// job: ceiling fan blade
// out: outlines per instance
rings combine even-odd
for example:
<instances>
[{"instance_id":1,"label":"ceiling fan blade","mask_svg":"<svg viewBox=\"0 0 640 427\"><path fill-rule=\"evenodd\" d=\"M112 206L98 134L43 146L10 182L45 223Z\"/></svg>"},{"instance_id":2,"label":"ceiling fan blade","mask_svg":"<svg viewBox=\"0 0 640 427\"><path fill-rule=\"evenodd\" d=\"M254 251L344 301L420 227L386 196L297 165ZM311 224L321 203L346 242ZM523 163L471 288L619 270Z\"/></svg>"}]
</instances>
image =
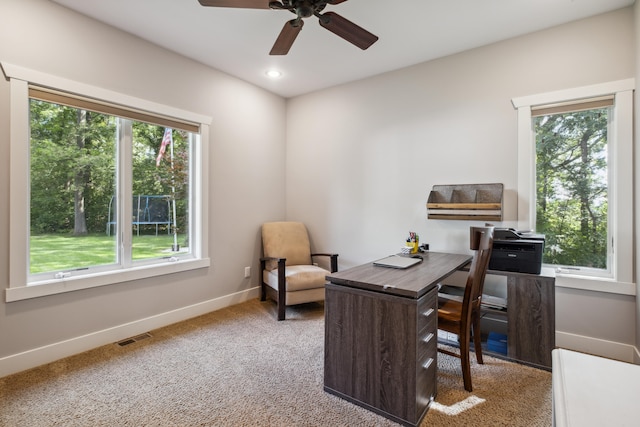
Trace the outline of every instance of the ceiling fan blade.
<instances>
[{"instance_id":1,"label":"ceiling fan blade","mask_svg":"<svg viewBox=\"0 0 640 427\"><path fill-rule=\"evenodd\" d=\"M378 37L343 17L333 12L327 12L318 17L320 25L358 47L365 50L378 40Z\"/></svg>"},{"instance_id":2,"label":"ceiling fan blade","mask_svg":"<svg viewBox=\"0 0 640 427\"><path fill-rule=\"evenodd\" d=\"M332 4L333 5L342 3L348 1L346 0L331 0L327 1L328 4Z\"/></svg>"},{"instance_id":3,"label":"ceiling fan blade","mask_svg":"<svg viewBox=\"0 0 640 427\"><path fill-rule=\"evenodd\" d=\"M285 23L285 24L274 44L270 52L270 55L286 55L289 51L299 33L302 29L304 22L300 19L295 19Z\"/></svg>"},{"instance_id":4,"label":"ceiling fan blade","mask_svg":"<svg viewBox=\"0 0 640 427\"><path fill-rule=\"evenodd\" d=\"M269 9L270 0L198 0L202 6L218 7L241 8L264 9Z\"/></svg>"}]
</instances>

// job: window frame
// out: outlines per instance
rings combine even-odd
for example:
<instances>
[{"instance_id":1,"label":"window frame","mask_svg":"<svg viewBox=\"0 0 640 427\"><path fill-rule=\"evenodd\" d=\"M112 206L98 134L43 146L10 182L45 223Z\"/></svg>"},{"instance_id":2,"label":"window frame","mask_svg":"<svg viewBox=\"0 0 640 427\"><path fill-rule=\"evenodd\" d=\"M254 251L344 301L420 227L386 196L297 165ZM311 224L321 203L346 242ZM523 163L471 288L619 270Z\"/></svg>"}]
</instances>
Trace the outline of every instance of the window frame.
<instances>
[{"instance_id":1,"label":"window frame","mask_svg":"<svg viewBox=\"0 0 640 427\"><path fill-rule=\"evenodd\" d=\"M9 286L5 292L5 301L9 302L136 280L184 271L209 267L208 248L208 148L210 117L112 91L32 70L11 64L1 63L1 67L9 81L10 89L10 178L9 213L11 225L9 235L10 248L9 275ZM149 114L198 125L200 137L193 148L194 159L191 198L193 213L191 226L193 239L190 243L192 256L188 258L171 257L158 263L137 264L106 271L98 271L29 283L28 270L29 244L28 239L30 227L29 214L29 192L23 190L30 185L29 153L30 149L29 112L29 85L47 88Z\"/></svg>"},{"instance_id":2,"label":"window frame","mask_svg":"<svg viewBox=\"0 0 640 427\"><path fill-rule=\"evenodd\" d=\"M532 118L532 109L537 106L576 101L591 98L613 95L615 100L610 121L610 132L608 142L609 152L609 207L610 211L609 240L611 263L609 272L603 271L598 274L592 271L575 271L553 266L557 279L557 285L574 288L603 291L622 294L635 295L635 286L633 282L633 199L633 185L625 185L633 176L633 100L635 84L634 79L622 80L516 98L512 98L512 103L517 112L518 142L518 217L517 225L519 229L535 229L536 189L535 163L536 159L535 137Z\"/></svg>"}]
</instances>

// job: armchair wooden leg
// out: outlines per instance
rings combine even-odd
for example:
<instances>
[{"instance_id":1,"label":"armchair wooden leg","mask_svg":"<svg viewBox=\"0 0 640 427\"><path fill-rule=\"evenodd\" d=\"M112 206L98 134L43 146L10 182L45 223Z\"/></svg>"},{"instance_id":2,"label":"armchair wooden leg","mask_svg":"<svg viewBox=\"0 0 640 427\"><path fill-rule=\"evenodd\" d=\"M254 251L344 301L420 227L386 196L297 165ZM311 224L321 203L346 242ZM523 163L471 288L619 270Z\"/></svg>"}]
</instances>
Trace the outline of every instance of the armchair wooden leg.
<instances>
[{"instance_id":1,"label":"armchair wooden leg","mask_svg":"<svg viewBox=\"0 0 640 427\"><path fill-rule=\"evenodd\" d=\"M266 299L266 287L267 285L263 282L261 280L260 302L261 301L265 301Z\"/></svg>"},{"instance_id":2,"label":"armchair wooden leg","mask_svg":"<svg viewBox=\"0 0 640 427\"><path fill-rule=\"evenodd\" d=\"M278 288L277 297L278 321L285 320L286 302L286 288L285 259L280 259L278 263Z\"/></svg>"},{"instance_id":3,"label":"armchair wooden leg","mask_svg":"<svg viewBox=\"0 0 640 427\"><path fill-rule=\"evenodd\" d=\"M277 306L278 312L278 313L277 317L278 321L285 320L285 315L286 307L285 305L278 302L278 308Z\"/></svg>"},{"instance_id":4,"label":"armchair wooden leg","mask_svg":"<svg viewBox=\"0 0 640 427\"><path fill-rule=\"evenodd\" d=\"M260 280L261 288L260 297L260 301L265 301L267 296L266 293L267 293L266 286L268 286L264 281L264 273L266 266L266 262L263 258L260 261Z\"/></svg>"}]
</instances>

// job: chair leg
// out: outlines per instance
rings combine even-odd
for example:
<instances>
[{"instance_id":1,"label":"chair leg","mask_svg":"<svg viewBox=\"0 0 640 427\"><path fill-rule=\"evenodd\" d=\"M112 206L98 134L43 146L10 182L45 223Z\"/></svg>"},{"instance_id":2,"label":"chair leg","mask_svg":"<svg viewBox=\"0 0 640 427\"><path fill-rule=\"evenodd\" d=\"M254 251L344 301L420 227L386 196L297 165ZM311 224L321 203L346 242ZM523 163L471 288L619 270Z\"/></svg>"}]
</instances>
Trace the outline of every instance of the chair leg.
<instances>
[{"instance_id":1,"label":"chair leg","mask_svg":"<svg viewBox=\"0 0 640 427\"><path fill-rule=\"evenodd\" d=\"M460 331L463 332L460 337L460 355L464 386L465 390L472 392L472 386L470 366L470 330Z\"/></svg>"},{"instance_id":2,"label":"chair leg","mask_svg":"<svg viewBox=\"0 0 640 427\"><path fill-rule=\"evenodd\" d=\"M480 315L475 315L473 321L473 327L474 343L476 358L478 364L483 364L482 349L481 342L480 319Z\"/></svg>"}]
</instances>

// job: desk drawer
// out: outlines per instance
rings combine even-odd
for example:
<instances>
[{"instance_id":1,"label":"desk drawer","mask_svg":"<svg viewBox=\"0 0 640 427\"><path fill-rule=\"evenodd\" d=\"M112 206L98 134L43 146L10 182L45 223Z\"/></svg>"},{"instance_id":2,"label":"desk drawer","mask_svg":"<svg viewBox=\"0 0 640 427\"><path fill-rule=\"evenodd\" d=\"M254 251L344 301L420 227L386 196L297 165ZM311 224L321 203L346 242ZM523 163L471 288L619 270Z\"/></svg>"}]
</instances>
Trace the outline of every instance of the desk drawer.
<instances>
[{"instance_id":1,"label":"desk drawer","mask_svg":"<svg viewBox=\"0 0 640 427\"><path fill-rule=\"evenodd\" d=\"M417 310L418 319L417 320L417 329L419 334L427 327L435 329L435 323L437 320L437 288L434 288L420 299L418 303Z\"/></svg>"},{"instance_id":2,"label":"desk drawer","mask_svg":"<svg viewBox=\"0 0 640 427\"><path fill-rule=\"evenodd\" d=\"M437 391L437 287L424 296L418 303L418 308L416 354L416 400L417 420L421 417L435 398Z\"/></svg>"},{"instance_id":3,"label":"desk drawer","mask_svg":"<svg viewBox=\"0 0 640 427\"><path fill-rule=\"evenodd\" d=\"M437 352L437 330L426 330L417 337L417 360L419 364L425 363L429 357L433 357Z\"/></svg>"},{"instance_id":4,"label":"desk drawer","mask_svg":"<svg viewBox=\"0 0 640 427\"><path fill-rule=\"evenodd\" d=\"M437 394L437 350L432 353L425 354L420 360L416 368L416 418L419 420L428 408L430 404L435 398ZM434 342L437 341L434 337Z\"/></svg>"}]
</instances>

